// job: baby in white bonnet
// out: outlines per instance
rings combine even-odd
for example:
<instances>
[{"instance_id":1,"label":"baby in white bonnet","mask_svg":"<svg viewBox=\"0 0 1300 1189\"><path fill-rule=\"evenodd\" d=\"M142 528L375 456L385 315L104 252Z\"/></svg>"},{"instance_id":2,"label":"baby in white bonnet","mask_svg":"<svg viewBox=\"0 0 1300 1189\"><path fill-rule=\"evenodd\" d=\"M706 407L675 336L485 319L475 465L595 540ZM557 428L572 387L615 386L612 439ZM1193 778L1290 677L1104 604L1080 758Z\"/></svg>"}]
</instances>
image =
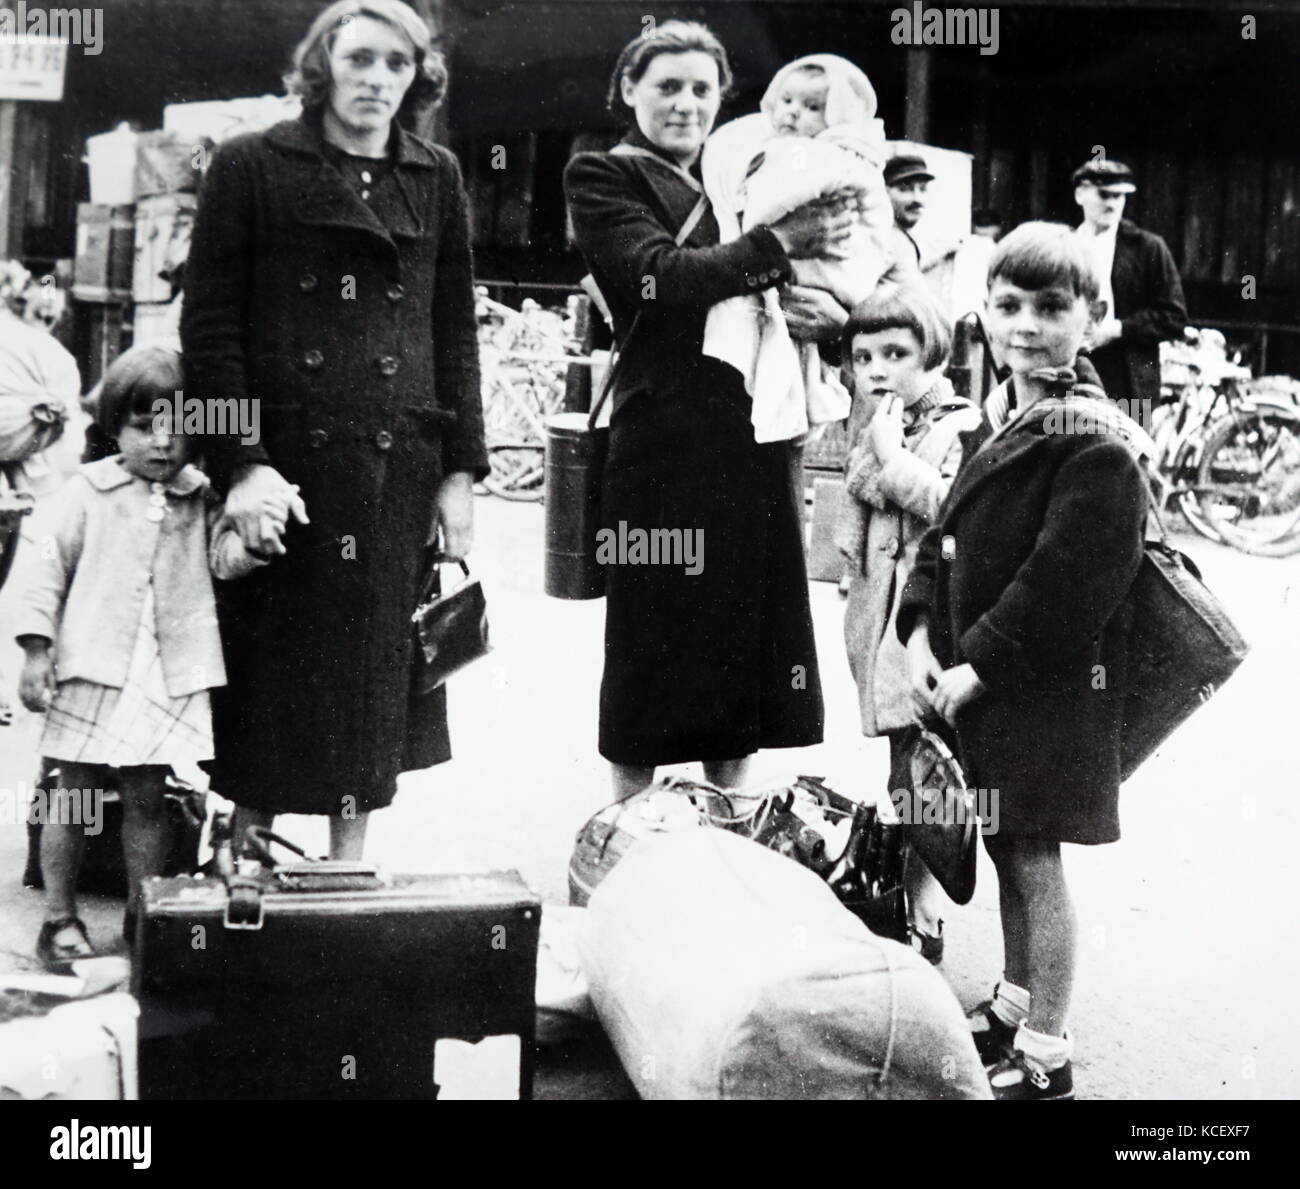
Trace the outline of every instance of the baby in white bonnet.
<instances>
[{"instance_id":1,"label":"baby in white bonnet","mask_svg":"<svg viewBox=\"0 0 1300 1189\"><path fill-rule=\"evenodd\" d=\"M807 202L846 197L857 207L858 219L851 236L822 257L794 261L796 283L828 290L848 310L870 294L890 264L886 238L894 218L881 171L887 152L883 125L876 115L876 95L865 73L837 55L815 54L790 62L775 75L763 98L760 112L725 124L707 141L702 160L703 179L724 243L760 224L770 224ZM739 369L754 403L752 417L757 441L775 441L797 436L814 424L846 417L850 398L823 366L814 344L794 342L787 332L774 289L760 295L732 298L711 309L706 329L704 352Z\"/></svg>"}]
</instances>

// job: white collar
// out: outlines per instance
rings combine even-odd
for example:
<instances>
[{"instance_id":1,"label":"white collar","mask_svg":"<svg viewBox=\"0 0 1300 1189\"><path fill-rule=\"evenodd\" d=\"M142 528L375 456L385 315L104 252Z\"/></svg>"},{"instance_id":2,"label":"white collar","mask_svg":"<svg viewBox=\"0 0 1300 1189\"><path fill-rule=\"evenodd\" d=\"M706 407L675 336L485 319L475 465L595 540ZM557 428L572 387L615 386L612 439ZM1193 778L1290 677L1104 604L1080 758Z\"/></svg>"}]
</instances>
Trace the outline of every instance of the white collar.
<instances>
[{"instance_id":1,"label":"white collar","mask_svg":"<svg viewBox=\"0 0 1300 1189\"><path fill-rule=\"evenodd\" d=\"M1109 229L1098 232L1093 231L1091 225L1086 220L1076 228L1076 234L1086 239L1099 241L1109 239L1115 239L1119 229L1118 221Z\"/></svg>"}]
</instances>

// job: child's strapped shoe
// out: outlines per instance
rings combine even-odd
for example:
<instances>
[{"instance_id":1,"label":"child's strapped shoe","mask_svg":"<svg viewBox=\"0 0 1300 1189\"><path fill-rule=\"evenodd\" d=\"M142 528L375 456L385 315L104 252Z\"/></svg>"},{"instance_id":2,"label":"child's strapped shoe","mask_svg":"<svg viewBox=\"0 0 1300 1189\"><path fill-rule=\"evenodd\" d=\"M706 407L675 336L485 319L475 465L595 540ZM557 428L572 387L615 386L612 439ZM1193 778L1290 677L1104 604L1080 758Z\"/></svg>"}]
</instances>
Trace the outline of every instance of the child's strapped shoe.
<instances>
[{"instance_id":1,"label":"child's strapped shoe","mask_svg":"<svg viewBox=\"0 0 1300 1189\"><path fill-rule=\"evenodd\" d=\"M986 1068L998 1064L1011 1053L1017 1028L1004 1022L993 1009L991 1000L986 1000L971 1010L966 1017L978 1055Z\"/></svg>"},{"instance_id":2,"label":"child's strapped shoe","mask_svg":"<svg viewBox=\"0 0 1300 1189\"><path fill-rule=\"evenodd\" d=\"M43 922L37 940L36 953L47 969L54 973L69 974L75 961L96 957L97 953L89 939L85 924L76 915ZM73 933L77 935L72 941L57 942L57 937Z\"/></svg>"},{"instance_id":3,"label":"child's strapped shoe","mask_svg":"<svg viewBox=\"0 0 1300 1189\"><path fill-rule=\"evenodd\" d=\"M1019 1050L1013 1050L1010 1055L989 1070L990 1087L996 1100L1029 1101L1063 1101L1074 1100L1072 1065L1069 1060L1054 1070L1044 1070Z\"/></svg>"}]
</instances>

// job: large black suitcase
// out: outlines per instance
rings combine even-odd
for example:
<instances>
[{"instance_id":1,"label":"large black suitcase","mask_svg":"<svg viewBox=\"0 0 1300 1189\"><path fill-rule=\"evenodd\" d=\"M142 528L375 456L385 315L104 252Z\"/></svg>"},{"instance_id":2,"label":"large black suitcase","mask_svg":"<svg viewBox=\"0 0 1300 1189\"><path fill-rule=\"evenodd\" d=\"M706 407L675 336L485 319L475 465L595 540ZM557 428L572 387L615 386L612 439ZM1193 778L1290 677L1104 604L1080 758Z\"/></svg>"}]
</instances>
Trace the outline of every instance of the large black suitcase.
<instances>
[{"instance_id":1,"label":"large black suitcase","mask_svg":"<svg viewBox=\"0 0 1300 1189\"><path fill-rule=\"evenodd\" d=\"M436 1097L435 1042L443 1038L519 1037L519 1097L531 1097L535 982L541 903L514 872L382 876L360 864L308 863L262 869L255 875L158 878L145 883L133 961L133 991L141 1003L139 1065L142 1099L375 1099Z\"/></svg>"}]
</instances>

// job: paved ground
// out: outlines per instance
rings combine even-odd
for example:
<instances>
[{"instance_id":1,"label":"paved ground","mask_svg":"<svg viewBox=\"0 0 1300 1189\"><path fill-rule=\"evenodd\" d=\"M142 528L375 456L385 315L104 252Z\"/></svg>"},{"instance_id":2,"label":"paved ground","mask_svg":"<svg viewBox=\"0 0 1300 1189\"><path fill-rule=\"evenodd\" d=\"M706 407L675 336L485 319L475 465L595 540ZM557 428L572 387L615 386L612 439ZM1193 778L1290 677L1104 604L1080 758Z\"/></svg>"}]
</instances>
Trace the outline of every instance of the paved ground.
<instances>
[{"instance_id":1,"label":"paved ground","mask_svg":"<svg viewBox=\"0 0 1300 1189\"><path fill-rule=\"evenodd\" d=\"M1299 928L1293 869L1300 831L1294 744L1300 734L1294 687L1300 668L1300 560L1255 560L1189 536L1181 541L1247 631L1255 650L1233 681L1124 788L1124 841L1108 848L1069 848L1067 867L1080 907L1082 961L1072 1025L1077 1038L1076 1083L1083 1098L1264 1098L1300 1096L1300 1026L1292 1006L1300 995ZM478 547L472 560L488 591L495 645L493 656L454 680L451 712L456 759L446 766L407 778L393 807L373 820L369 855L396 870L465 865L517 867L546 901L566 900L566 866L574 831L609 798L607 776L595 752L596 696L601 663L602 603L562 603L541 595L542 508L479 499ZM804 751L767 753L757 761L757 778L821 772L849 793L884 786L888 765L886 744L859 736L853 692L840 639L842 605L833 586L814 583L812 594L828 709L827 743ZM943 969L964 1004L980 999L1001 970L995 884L986 862L973 904L947 913L948 956ZM18 885L25 842L21 825L0 825L0 966L27 966L39 919L39 897ZM568 1098L622 1092L604 1054L574 1051L570 1058L551 1057L547 1093ZM0 791L32 778L38 722L20 711L15 726L0 730ZM90 902L85 912L97 940L107 945L116 935L121 908L110 902ZM285 818L280 828L310 847L325 847L323 821ZM0 644L0 670L9 689L17 671L12 650ZM2 624L13 585L0 600Z\"/></svg>"}]
</instances>

